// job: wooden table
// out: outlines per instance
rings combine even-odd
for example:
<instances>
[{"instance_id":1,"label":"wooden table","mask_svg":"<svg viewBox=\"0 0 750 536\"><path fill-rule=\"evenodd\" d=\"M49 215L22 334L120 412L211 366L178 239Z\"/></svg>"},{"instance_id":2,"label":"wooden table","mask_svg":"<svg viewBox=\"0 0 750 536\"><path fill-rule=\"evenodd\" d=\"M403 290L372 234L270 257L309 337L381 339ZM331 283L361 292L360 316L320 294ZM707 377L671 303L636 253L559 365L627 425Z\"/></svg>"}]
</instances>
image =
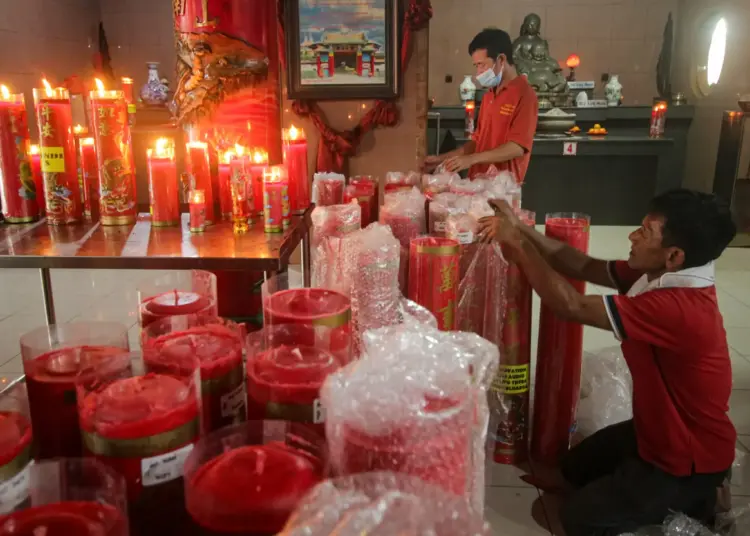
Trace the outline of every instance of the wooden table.
<instances>
[{"instance_id":1,"label":"wooden table","mask_svg":"<svg viewBox=\"0 0 750 536\"><path fill-rule=\"evenodd\" d=\"M43 295L48 324L56 323L50 269L139 269L172 270L200 269L211 270L244 270L263 271L265 277L285 270L295 249L302 243L302 269L305 285L310 286L310 255L309 234L311 208L301 215L293 216L290 227L282 233L265 233L262 220L254 223L246 234L234 235L231 222L222 222L207 228L204 233L190 233L189 228L189 214L183 214L180 227L152 227L149 214L139 214L136 224L124 226L102 226L98 221L66 226L50 226L43 220L29 224L0 224L0 268L34 268L40 270Z\"/></svg>"}]
</instances>

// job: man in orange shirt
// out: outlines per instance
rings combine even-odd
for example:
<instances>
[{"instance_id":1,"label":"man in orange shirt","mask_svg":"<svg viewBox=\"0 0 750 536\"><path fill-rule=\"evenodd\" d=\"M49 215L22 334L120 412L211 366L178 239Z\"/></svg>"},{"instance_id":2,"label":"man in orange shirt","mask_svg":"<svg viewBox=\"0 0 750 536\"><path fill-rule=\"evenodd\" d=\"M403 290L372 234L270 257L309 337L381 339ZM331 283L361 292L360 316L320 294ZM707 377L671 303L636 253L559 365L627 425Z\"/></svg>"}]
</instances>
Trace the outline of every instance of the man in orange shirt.
<instances>
[{"instance_id":1,"label":"man in orange shirt","mask_svg":"<svg viewBox=\"0 0 750 536\"><path fill-rule=\"evenodd\" d=\"M441 163L448 171L457 172L468 168L470 177L486 171L493 164L497 169L511 171L519 184L523 182L529 162L537 122L538 102L535 92L524 76L518 74L513 64L511 39L507 32L497 29L485 29L476 36L469 45L469 52L476 70L476 81L488 90L481 102L477 131L473 139L454 151L441 155L427 157L423 166L426 171L432 171Z\"/></svg>"}]
</instances>

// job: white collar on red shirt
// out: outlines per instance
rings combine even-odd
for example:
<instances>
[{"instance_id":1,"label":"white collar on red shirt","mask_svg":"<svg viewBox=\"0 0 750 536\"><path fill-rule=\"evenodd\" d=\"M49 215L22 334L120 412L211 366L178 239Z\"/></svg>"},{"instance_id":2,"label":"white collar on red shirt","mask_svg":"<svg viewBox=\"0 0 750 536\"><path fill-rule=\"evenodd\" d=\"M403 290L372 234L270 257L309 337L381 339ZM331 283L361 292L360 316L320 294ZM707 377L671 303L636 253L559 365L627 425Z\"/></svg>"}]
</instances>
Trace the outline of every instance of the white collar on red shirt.
<instances>
[{"instance_id":1,"label":"white collar on red shirt","mask_svg":"<svg viewBox=\"0 0 750 536\"><path fill-rule=\"evenodd\" d=\"M675 272L669 272L649 282L645 274L633 284L627 293L627 297L633 297L658 288L705 288L715 285L715 264L712 260L708 264Z\"/></svg>"}]
</instances>

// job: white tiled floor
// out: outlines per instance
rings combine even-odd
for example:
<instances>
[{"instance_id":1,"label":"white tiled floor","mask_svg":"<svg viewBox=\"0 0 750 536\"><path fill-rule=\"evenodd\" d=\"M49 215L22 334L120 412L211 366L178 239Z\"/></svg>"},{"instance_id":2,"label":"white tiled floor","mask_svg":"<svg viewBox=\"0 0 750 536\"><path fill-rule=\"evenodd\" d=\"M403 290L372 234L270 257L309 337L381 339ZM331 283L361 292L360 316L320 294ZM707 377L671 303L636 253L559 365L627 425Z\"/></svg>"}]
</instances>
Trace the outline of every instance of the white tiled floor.
<instances>
[{"instance_id":1,"label":"white tiled floor","mask_svg":"<svg viewBox=\"0 0 750 536\"><path fill-rule=\"evenodd\" d=\"M155 274L142 271L92 271L52 270L52 278L58 321L93 319L120 321L126 323L130 329L131 344L136 347L138 339L136 320L137 297L136 292L137 281ZM724 317L734 365L734 388L730 412L740 435L739 449L748 452L750 444L750 249L729 249L717 263L720 304ZM518 479L524 472L517 468L492 464L487 479L487 504L486 515L496 532L505 536L541 535L558 532L554 500L541 501L539 491ZM39 275L37 270L4 269L0 271L0 375L15 376L22 372L18 339L22 333L45 324ZM601 258L621 258L629 249L627 235L630 229L619 227L592 227L591 254ZM616 341L610 333L586 327L584 341L585 349L589 351L615 345ZM750 503L750 467L734 490L737 504ZM539 301L535 300L533 357L535 352ZM589 288L588 293L603 293L603 289Z\"/></svg>"}]
</instances>

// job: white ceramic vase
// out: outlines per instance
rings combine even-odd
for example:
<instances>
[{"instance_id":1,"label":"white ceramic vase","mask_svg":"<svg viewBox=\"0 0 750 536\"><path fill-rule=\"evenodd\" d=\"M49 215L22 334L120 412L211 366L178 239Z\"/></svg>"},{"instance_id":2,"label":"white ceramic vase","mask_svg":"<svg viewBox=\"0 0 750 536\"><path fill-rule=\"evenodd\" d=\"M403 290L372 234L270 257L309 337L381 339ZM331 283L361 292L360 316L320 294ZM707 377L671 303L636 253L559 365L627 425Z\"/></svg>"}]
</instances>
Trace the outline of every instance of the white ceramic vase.
<instances>
[{"instance_id":1,"label":"white ceramic vase","mask_svg":"<svg viewBox=\"0 0 750 536\"><path fill-rule=\"evenodd\" d=\"M476 86L473 81L471 75L465 75L463 80L459 86L460 98L463 103L470 101L475 100L476 90Z\"/></svg>"},{"instance_id":2,"label":"white ceramic vase","mask_svg":"<svg viewBox=\"0 0 750 536\"><path fill-rule=\"evenodd\" d=\"M623 87L619 80L619 75L613 74L610 78L608 82L605 87L605 96L609 107L619 106L622 95L622 91Z\"/></svg>"}]
</instances>

